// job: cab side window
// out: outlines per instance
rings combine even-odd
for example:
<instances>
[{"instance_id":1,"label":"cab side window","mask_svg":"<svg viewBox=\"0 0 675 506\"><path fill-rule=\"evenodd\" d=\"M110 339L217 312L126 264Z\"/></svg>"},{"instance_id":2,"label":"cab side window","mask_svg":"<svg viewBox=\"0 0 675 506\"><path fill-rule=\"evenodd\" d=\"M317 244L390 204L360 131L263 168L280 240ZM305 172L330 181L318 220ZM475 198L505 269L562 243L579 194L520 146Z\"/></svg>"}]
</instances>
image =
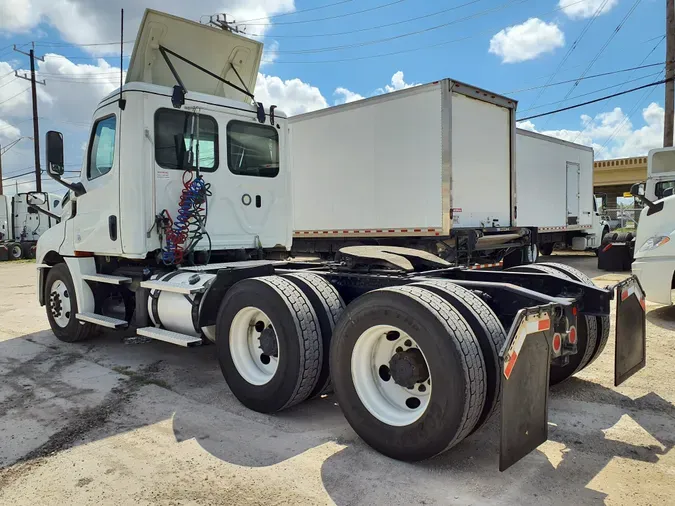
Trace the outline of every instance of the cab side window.
<instances>
[{"instance_id":1,"label":"cab side window","mask_svg":"<svg viewBox=\"0 0 675 506\"><path fill-rule=\"evenodd\" d=\"M89 147L88 157L87 174L88 180L93 180L106 174L112 169L114 157L115 146L116 116L112 115L101 119L95 123Z\"/></svg>"},{"instance_id":2,"label":"cab side window","mask_svg":"<svg viewBox=\"0 0 675 506\"><path fill-rule=\"evenodd\" d=\"M663 181L656 184L655 193L655 194L658 200L664 197L665 195L666 190L670 189L675 187L675 181Z\"/></svg>"}]
</instances>

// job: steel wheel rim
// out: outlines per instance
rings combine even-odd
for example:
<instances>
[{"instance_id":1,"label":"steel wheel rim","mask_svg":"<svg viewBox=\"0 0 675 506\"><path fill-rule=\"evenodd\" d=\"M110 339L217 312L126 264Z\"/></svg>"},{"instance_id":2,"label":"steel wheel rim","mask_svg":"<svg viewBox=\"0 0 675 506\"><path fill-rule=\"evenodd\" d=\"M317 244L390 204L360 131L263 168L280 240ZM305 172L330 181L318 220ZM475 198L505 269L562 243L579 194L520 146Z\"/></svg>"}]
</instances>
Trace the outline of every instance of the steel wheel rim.
<instances>
[{"instance_id":1,"label":"steel wheel rim","mask_svg":"<svg viewBox=\"0 0 675 506\"><path fill-rule=\"evenodd\" d=\"M360 400L369 413L382 422L391 426L407 426L419 420L428 408L432 390L431 374L428 361L414 339L399 328L388 325L377 325L366 330L359 336L352 351L351 362L351 371L353 384ZM397 384L392 376L386 379L386 373L383 377L383 366L388 369L392 359L399 349L404 351L418 349L429 372L426 381L417 382L412 389ZM392 339L396 335L391 333L398 333L398 338Z\"/></svg>"},{"instance_id":2,"label":"steel wheel rim","mask_svg":"<svg viewBox=\"0 0 675 506\"><path fill-rule=\"evenodd\" d=\"M12 258L16 259L20 259L22 255L22 249L20 245L14 245L11 250L11 252Z\"/></svg>"},{"instance_id":3,"label":"steel wheel rim","mask_svg":"<svg viewBox=\"0 0 675 506\"><path fill-rule=\"evenodd\" d=\"M235 316L230 327L229 338L230 353L235 367L240 375L250 384L261 386L270 382L278 370L279 356L279 342L273 325L269 317L259 308L247 307L240 310ZM255 327L262 322L264 329L271 329L274 333L276 344L277 355L266 355L261 348L262 331Z\"/></svg>"},{"instance_id":4,"label":"steel wheel rim","mask_svg":"<svg viewBox=\"0 0 675 506\"><path fill-rule=\"evenodd\" d=\"M532 244L530 248L527 248L527 249L528 262L531 264L535 263L536 259L537 259L538 247L536 244Z\"/></svg>"},{"instance_id":5,"label":"steel wheel rim","mask_svg":"<svg viewBox=\"0 0 675 506\"><path fill-rule=\"evenodd\" d=\"M54 321L59 327L64 328L69 324L71 316L71 311L72 307L71 303L70 294L66 285L62 280L56 280L52 285L50 289L49 308Z\"/></svg>"}]
</instances>

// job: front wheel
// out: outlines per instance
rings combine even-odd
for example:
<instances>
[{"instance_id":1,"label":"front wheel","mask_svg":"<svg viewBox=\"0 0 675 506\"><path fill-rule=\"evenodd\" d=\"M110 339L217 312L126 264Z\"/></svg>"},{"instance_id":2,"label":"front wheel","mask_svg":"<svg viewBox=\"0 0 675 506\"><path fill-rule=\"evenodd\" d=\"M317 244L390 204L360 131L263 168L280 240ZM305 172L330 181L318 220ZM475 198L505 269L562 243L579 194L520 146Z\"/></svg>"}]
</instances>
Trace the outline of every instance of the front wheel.
<instances>
[{"instance_id":1,"label":"front wheel","mask_svg":"<svg viewBox=\"0 0 675 506\"><path fill-rule=\"evenodd\" d=\"M66 264L60 263L50 269L46 279L46 306L48 321L53 332L60 341L71 343L81 341L92 337L98 330L96 326L90 323L81 322L76 319L78 309L75 291L70 273Z\"/></svg>"}]
</instances>

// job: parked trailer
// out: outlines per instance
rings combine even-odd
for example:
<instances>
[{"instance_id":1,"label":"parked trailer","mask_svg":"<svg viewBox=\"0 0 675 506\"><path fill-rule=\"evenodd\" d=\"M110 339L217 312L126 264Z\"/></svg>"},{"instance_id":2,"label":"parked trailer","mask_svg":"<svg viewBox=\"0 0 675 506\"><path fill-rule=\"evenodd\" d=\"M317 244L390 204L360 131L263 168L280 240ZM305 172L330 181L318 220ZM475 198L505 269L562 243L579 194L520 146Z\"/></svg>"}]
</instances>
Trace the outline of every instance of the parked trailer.
<instances>
[{"instance_id":1,"label":"parked trailer","mask_svg":"<svg viewBox=\"0 0 675 506\"><path fill-rule=\"evenodd\" d=\"M456 265L495 264L505 259L508 265L520 265L530 249L531 230L515 226L516 193L515 188L515 101L457 81L446 79L289 118L289 145L293 200L294 252L318 254L330 259L343 246L361 244L377 244L419 248L441 256Z\"/></svg>"},{"instance_id":2,"label":"parked trailer","mask_svg":"<svg viewBox=\"0 0 675 506\"><path fill-rule=\"evenodd\" d=\"M227 78L232 67L249 90L255 80L262 46L251 39L148 10L141 26L124 87L103 100L94 114L89 158L78 184L67 183L71 197L62 222L43 234L38 243L38 296L56 337L65 342L81 341L104 329L134 329L138 335L187 347L213 342L224 377L234 395L248 408L270 414L332 391L352 428L372 447L393 458L417 461L441 453L483 426L496 412L501 411L500 469L506 469L547 439L548 382L561 381L587 366L601 353L609 335L610 302L618 289L617 306L615 384L620 384L645 365L645 317L642 291L634 276L611 288L598 288L578 271L556 264L524 266L508 272L468 270L424 251L385 245L345 247L336 260L305 263L273 260L291 249L292 223L286 118L274 108L242 101ZM47 132L47 172L58 181L63 173L63 136L57 132ZM192 62L211 71L208 82ZM192 90L210 84L211 95ZM318 179L316 196L326 188ZM203 256L204 265L190 265Z\"/></svg>"},{"instance_id":3,"label":"parked trailer","mask_svg":"<svg viewBox=\"0 0 675 506\"><path fill-rule=\"evenodd\" d=\"M17 260L23 258L35 258L37 240L45 231L58 221L60 214L60 203L61 197L43 192L24 192L12 196L0 195L0 260Z\"/></svg>"},{"instance_id":4,"label":"parked trailer","mask_svg":"<svg viewBox=\"0 0 675 506\"><path fill-rule=\"evenodd\" d=\"M610 232L609 224L601 217L593 192L594 153L592 148L518 128L516 144L518 209L516 223L521 226L536 228L538 253L550 255L556 245L578 251L596 250L600 247L603 236Z\"/></svg>"}]
</instances>

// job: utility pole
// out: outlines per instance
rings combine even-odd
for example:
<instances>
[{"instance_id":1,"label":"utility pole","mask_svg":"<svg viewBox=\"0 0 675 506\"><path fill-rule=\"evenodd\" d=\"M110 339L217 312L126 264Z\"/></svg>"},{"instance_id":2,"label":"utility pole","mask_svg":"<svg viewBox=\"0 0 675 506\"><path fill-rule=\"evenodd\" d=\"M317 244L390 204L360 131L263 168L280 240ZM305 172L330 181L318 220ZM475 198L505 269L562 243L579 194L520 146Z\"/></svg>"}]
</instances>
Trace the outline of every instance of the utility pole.
<instances>
[{"instance_id":1,"label":"utility pole","mask_svg":"<svg viewBox=\"0 0 675 506\"><path fill-rule=\"evenodd\" d=\"M664 131L664 147L673 147L674 127L675 103L675 4L675 0L666 0L666 59L665 108Z\"/></svg>"},{"instance_id":2,"label":"utility pole","mask_svg":"<svg viewBox=\"0 0 675 506\"><path fill-rule=\"evenodd\" d=\"M46 81L36 81L35 74L35 58L44 62L44 59L34 55L34 42L28 54L16 48L14 44L14 50L29 57L31 72L30 78L24 75L20 75L15 71L16 78L17 77L31 82L33 117L33 133L35 161L36 192L42 192L41 179L40 154L39 143L39 123L38 116L37 93L36 84L46 85Z\"/></svg>"}]
</instances>

